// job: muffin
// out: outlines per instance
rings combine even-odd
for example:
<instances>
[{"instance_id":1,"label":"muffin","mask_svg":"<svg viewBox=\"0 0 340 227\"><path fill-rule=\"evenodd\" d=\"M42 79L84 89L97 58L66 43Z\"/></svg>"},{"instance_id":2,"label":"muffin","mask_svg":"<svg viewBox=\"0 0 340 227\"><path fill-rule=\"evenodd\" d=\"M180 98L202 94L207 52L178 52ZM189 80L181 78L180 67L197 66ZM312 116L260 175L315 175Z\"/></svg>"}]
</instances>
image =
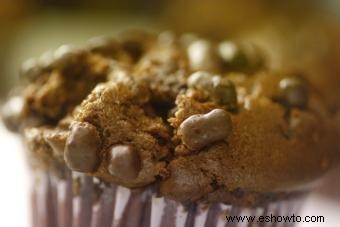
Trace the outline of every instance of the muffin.
<instances>
[{"instance_id":1,"label":"muffin","mask_svg":"<svg viewBox=\"0 0 340 227\"><path fill-rule=\"evenodd\" d=\"M243 215L262 216L296 214L305 196L334 164L337 153L337 138L339 131L326 107L317 87L312 86L303 72L272 72L266 66L270 59L257 47L251 44L228 40L216 41L190 34L176 35L166 31L158 35L140 32L128 32L115 37L101 37L89 40L83 47L63 46L24 63L20 73L23 82L22 91L10 99L3 109L3 120L10 130L18 132L21 136L34 178L32 193L33 226L82 226L224 226L231 222L227 217ZM235 226L254 223L233 222ZM268 222L263 224L271 225L281 224Z\"/></svg>"}]
</instances>

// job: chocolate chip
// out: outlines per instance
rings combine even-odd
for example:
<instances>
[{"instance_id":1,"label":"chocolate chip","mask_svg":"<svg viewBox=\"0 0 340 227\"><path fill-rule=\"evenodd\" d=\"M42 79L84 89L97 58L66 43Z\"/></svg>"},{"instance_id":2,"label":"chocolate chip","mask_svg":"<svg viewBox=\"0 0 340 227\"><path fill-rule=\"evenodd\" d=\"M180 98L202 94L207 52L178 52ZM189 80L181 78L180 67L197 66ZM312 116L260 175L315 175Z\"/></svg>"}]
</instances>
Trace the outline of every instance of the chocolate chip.
<instances>
[{"instance_id":1,"label":"chocolate chip","mask_svg":"<svg viewBox=\"0 0 340 227\"><path fill-rule=\"evenodd\" d=\"M204 147L212 143L217 141L226 139L230 133L232 129L232 124L230 115L225 110L221 109L215 109L206 114L201 114L193 115L183 121L179 128L178 133L181 138L183 143L191 150L199 150Z\"/></svg>"},{"instance_id":2,"label":"chocolate chip","mask_svg":"<svg viewBox=\"0 0 340 227\"><path fill-rule=\"evenodd\" d=\"M218 47L218 51L220 55L224 62L230 62L234 61L237 56L239 51L239 47L233 42L229 41L225 41L221 43L220 43Z\"/></svg>"},{"instance_id":3,"label":"chocolate chip","mask_svg":"<svg viewBox=\"0 0 340 227\"><path fill-rule=\"evenodd\" d=\"M237 105L237 95L235 87L233 83L229 80L216 75L215 76L207 72L203 71L199 71L192 74L187 80L187 86L190 88L194 88L204 90L206 90L213 101L221 105L225 105L230 110L236 109Z\"/></svg>"},{"instance_id":4,"label":"chocolate chip","mask_svg":"<svg viewBox=\"0 0 340 227\"><path fill-rule=\"evenodd\" d=\"M308 102L308 94L307 89L304 83L301 79L295 78L285 78L280 81L279 86L282 93L283 103L289 107L298 108L304 108L307 106Z\"/></svg>"},{"instance_id":5,"label":"chocolate chip","mask_svg":"<svg viewBox=\"0 0 340 227\"><path fill-rule=\"evenodd\" d=\"M126 145L117 145L113 147L112 146L110 153L110 157L108 169L109 173L114 176L119 178L126 179L135 179L138 175L141 169L141 161L137 151L134 150L133 147Z\"/></svg>"},{"instance_id":6,"label":"chocolate chip","mask_svg":"<svg viewBox=\"0 0 340 227\"><path fill-rule=\"evenodd\" d=\"M264 67L264 58L262 54L257 47L251 44L247 44L239 45L233 42L229 41L225 41L220 43L218 47L218 52L221 59L226 70L231 71L238 71L251 73L256 71Z\"/></svg>"},{"instance_id":7,"label":"chocolate chip","mask_svg":"<svg viewBox=\"0 0 340 227\"><path fill-rule=\"evenodd\" d=\"M44 137L45 141L50 145L52 149L56 154L60 154L64 152L66 143L67 135L65 132L50 132L44 135Z\"/></svg>"},{"instance_id":8,"label":"chocolate chip","mask_svg":"<svg viewBox=\"0 0 340 227\"><path fill-rule=\"evenodd\" d=\"M206 40L201 39L195 41L190 44L187 50L187 52L189 60L190 65L193 70L202 70L213 71L217 69L218 69L219 65L217 54L213 46L210 42Z\"/></svg>"},{"instance_id":9,"label":"chocolate chip","mask_svg":"<svg viewBox=\"0 0 340 227\"><path fill-rule=\"evenodd\" d=\"M65 149L64 157L65 161L69 168L75 171L84 172L91 172L95 171L99 163L99 158L97 153L100 146L101 141L98 133L96 127L86 122L79 122L72 124L70 133L67 139Z\"/></svg>"},{"instance_id":10,"label":"chocolate chip","mask_svg":"<svg viewBox=\"0 0 340 227\"><path fill-rule=\"evenodd\" d=\"M21 122L21 114L24 103L22 98L17 96L10 98L2 107L1 110L1 116L3 121L5 125L8 129L9 130L13 132L17 132L19 130Z\"/></svg>"},{"instance_id":11,"label":"chocolate chip","mask_svg":"<svg viewBox=\"0 0 340 227\"><path fill-rule=\"evenodd\" d=\"M189 88L206 89L210 87L211 88L213 75L207 72L203 71L198 71L189 76L189 77L187 80L187 85Z\"/></svg>"},{"instance_id":12,"label":"chocolate chip","mask_svg":"<svg viewBox=\"0 0 340 227\"><path fill-rule=\"evenodd\" d=\"M237 95L235 87L233 83L229 80L225 78L222 78L218 76L214 76L212 79L212 87L211 91L212 95L211 94L212 98L216 103L227 106L227 108L232 110L236 109L237 105Z\"/></svg>"}]
</instances>

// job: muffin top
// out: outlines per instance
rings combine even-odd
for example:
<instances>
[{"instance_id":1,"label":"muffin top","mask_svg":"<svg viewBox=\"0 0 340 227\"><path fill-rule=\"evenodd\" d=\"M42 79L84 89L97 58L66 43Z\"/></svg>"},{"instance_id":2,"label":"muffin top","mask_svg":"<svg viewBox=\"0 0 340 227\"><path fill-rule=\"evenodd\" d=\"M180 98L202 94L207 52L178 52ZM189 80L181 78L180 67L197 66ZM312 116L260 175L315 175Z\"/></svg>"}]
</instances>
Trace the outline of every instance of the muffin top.
<instances>
[{"instance_id":1,"label":"muffin top","mask_svg":"<svg viewBox=\"0 0 340 227\"><path fill-rule=\"evenodd\" d=\"M158 35L140 32L127 32L116 37L101 37L89 40L83 47L62 46L55 51L47 52L38 58L29 60L23 64L20 74L26 82L20 94L10 99L3 109L3 117L8 128L21 133L33 169L57 171L66 168L93 176L105 182L132 188L144 187L152 184L158 186L160 194L184 203L198 200L249 203L271 196L303 191L305 187L311 184L331 167L335 161L339 131L318 87L313 86L302 72L276 72L265 67L269 60L259 48L249 43L238 43L230 40L213 41L190 34L175 35L167 31Z\"/></svg>"}]
</instances>

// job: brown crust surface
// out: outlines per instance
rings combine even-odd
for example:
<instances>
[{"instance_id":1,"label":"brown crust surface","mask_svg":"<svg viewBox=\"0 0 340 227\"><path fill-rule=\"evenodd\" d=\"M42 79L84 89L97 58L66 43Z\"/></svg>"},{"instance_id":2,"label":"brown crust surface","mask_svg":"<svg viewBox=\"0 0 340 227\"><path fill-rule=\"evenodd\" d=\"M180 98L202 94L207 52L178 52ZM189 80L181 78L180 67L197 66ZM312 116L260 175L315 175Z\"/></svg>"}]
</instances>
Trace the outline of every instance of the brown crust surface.
<instances>
[{"instance_id":1,"label":"brown crust surface","mask_svg":"<svg viewBox=\"0 0 340 227\"><path fill-rule=\"evenodd\" d=\"M149 34L124 36L116 40L110 39L89 45L77 52L66 55L67 59L51 66L35 66L40 68L23 91L24 107L20 114L22 134L36 168L47 168L64 163L64 150L60 149L71 132L72 124L84 122L94 126L100 138L97 149L98 167L93 171L87 173L105 181L129 187L142 187L152 183L160 184L160 194L182 202L202 200L247 203L260 203L266 195L298 192L314 181L330 168L336 154L338 129L319 96L316 88L310 85L306 77L296 73L284 74L267 71L262 52L247 51L243 45L224 43L224 48L232 48L228 50L220 50L217 42L202 39L189 41L180 36L167 33L159 36ZM208 119L216 115L208 113L217 109L229 121L221 122L217 129L224 129L222 124L228 124L222 134L216 138L212 135L198 146L188 147L183 139L187 139L191 129L186 129L186 138L180 133L181 127L202 124L199 134L204 140L205 132L211 130L208 123L217 124L218 120ZM126 178L123 173L111 175L108 166L113 164L111 149L116 146L128 147L128 160L138 160L138 171ZM210 68L203 77L212 78L205 81L198 78L194 85L188 82L192 74L206 68L208 63ZM238 48L237 58L233 59L233 48ZM187 123L189 118L196 114L194 123ZM223 87L222 79L228 81L228 87ZM237 96L236 104L233 98L235 91ZM222 101L217 100L220 96L224 96Z\"/></svg>"}]
</instances>

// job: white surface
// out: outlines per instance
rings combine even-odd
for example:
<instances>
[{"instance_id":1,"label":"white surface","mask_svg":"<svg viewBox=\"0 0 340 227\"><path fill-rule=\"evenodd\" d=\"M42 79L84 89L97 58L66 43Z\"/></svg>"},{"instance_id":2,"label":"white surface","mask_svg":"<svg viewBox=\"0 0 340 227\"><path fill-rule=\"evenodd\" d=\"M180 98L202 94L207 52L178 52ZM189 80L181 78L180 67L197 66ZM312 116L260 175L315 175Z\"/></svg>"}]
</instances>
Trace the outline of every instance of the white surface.
<instances>
[{"instance_id":1,"label":"white surface","mask_svg":"<svg viewBox=\"0 0 340 227\"><path fill-rule=\"evenodd\" d=\"M305 204L303 209L300 215L302 217L309 215L307 216L323 216L326 222L322 223L301 223L296 226L301 227L339 227L340 225L340 201L338 197L337 200L325 199L325 198L321 196L316 194L312 194Z\"/></svg>"},{"instance_id":2,"label":"white surface","mask_svg":"<svg viewBox=\"0 0 340 227\"><path fill-rule=\"evenodd\" d=\"M30 227L29 185L30 187L29 177L25 160L18 138L13 134L7 132L3 127L2 123L0 123L0 140L2 157L0 167L0 177L1 181L0 194L0 226L13 227ZM303 217L307 215L324 216L325 218L325 223L300 223L296 225L299 227L340 227L340 198L334 199L326 199L317 194L312 194L307 201L300 216Z\"/></svg>"},{"instance_id":3,"label":"white surface","mask_svg":"<svg viewBox=\"0 0 340 227\"><path fill-rule=\"evenodd\" d=\"M0 191L0 226L13 227L30 227L29 200L29 180L27 168L23 153L22 152L21 145L18 141L18 138L13 134L7 132L4 128L0 120L0 150L1 154L0 175L1 182Z\"/></svg>"}]
</instances>

